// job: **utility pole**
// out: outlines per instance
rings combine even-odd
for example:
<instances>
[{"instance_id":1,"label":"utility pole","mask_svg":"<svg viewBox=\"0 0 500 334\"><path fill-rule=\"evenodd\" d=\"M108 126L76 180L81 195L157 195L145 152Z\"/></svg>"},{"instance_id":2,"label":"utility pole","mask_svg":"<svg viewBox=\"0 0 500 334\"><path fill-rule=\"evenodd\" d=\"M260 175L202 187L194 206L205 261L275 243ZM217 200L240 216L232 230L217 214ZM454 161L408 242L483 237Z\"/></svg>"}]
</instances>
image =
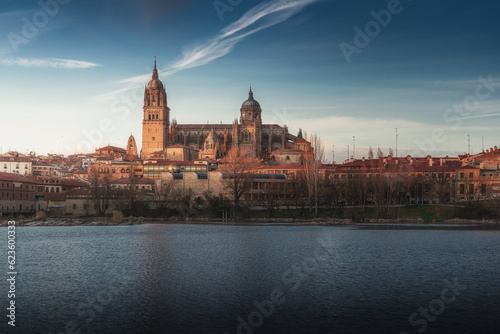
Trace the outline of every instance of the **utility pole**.
<instances>
[{"instance_id":1,"label":"utility pole","mask_svg":"<svg viewBox=\"0 0 500 334\"><path fill-rule=\"evenodd\" d=\"M332 145L332 165L336 164L335 163L335 145Z\"/></svg>"},{"instance_id":2,"label":"utility pole","mask_svg":"<svg viewBox=\"0 0 500 334\"><path fill-rule=\"evenodd\" d=\"M347 145L347 159L349 162L350 158L349 145Z\"/></svg>"},{"instance_id":3,"label":"utility pole","mask_svg":"<svg viewBox=\"0 0 500 334\"><path fill-rule=\"evenodd\" d=\"M470 135L469 134L467 135L468 139L468 152L467 150L469 156L471 154L470 141Z\"/></svg>"},{"instance_id":4,"label":"utility pole","mask_svg":"<svg viewBox=\"0 0 500 334\"><path fill-rule=\"evenodd\" d=\"M398 128L395 128L396 136L396 159L398 156Z\"/></svg>"},{"instance_id":5,"label":"utility pole","mask_svg":"<svg viewBox=\"0 0 500 334\"><path fill-rule=\"evenodd\" d=\"M355 136L353 136L353 158L356 159L355 150L355 146L356 148L355 143Z\"/></svg>"}]
</instances>

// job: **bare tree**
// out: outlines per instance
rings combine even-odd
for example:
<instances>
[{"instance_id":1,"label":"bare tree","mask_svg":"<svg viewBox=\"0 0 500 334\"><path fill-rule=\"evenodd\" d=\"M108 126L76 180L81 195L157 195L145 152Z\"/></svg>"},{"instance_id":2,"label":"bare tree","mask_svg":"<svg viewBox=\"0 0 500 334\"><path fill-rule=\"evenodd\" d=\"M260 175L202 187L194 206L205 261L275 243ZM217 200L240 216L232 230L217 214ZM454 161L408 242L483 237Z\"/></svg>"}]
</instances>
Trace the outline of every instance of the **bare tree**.
<instances>
[{"instance_id":1,"label":"bare tree","mask_svg":"<svg viewBox=\"0 0 500 334\"><path fill-rule=\"evenodd\" d=\"M374 157L374 154L373 149L370 145L369 147L368 154L368 158L371 159L375 158Z\"/></svg>"},{"instance_id":2,"label":"bare tree","mask_svg":"<svg viewBox=\"0 0 500 334\"><path fill-rule=\"evenodd\" d=\"M308 197L308 193L304 173L298 173L294 175L290 175L287 181L287 186L285 194L286 198L284 203L287 209L288 213L290 217L294 217L298 214L298 217L303 217L306 211L304 199Z\"/></svg>"},{"instance_id":3,"label":"bare tree","mask_svg":"<svg viewBox=\"0 0 500 334\"><path fill-rule=\"evenodd\" d=\"M312 211L312 205L314 202L315 213L318 214L318 198L320 178L320 166L322 165L324 158L324 148L320 136L315 133L308 135L306 132L305 136L311 145L311 153L307 155L304 159L304 174L307 186L309 198L309 206Z\"/></svg>"},{"instance_id":4,"label":"bare tree","mask_svg":"<svg viewBox=\"0 0 500 334\"><path fill-rule=\"evenodd\" d=\"M176 191L177 191L178 186L177 182L173 179L167 180L161 180L157 181L157 185L155 188L155 196L157 205L157 209L162 213L166 213L169 207L175 204L175 198L177 195Z\"/></svg>"},{"instance_id":5,"label":"bare tree","mask_svg":"<svg viewBox=\"0 0 500 334\"><path fill-rule=\"evenodd\" d=\"M380 158L384 156L384 155L383 151L379 148L377 148L377 157Z\"/></svg>"},{"instance_id":6,"label":"bare tree","mask_svg":"<svg viewBox=\"0 0 500 334\"><path fill-rule=\"evenodd\" d=\"M140 205L140 192L138 188L138 179L136 175L136 170L134 165L130 164L129 169L130 167L130 172L128 176L128 181L126 187L125 202L125 206L128 211L130 215L136 215Z\"/></svg>"},{"instance_id":7,"label":"bare tree","mask_svg":"<svg viewBox=\"0 0 500 334\"><path fill-rule=\"evenodd\" d=\"M344 179L334 178L328 178L323 181L321 188L321 193L329 210L330 217L342 218L344 211L344 201L343 194L345 194L346 187L346 183Z\"/></svg>"},{"instance_id":8,"label":"bare tree","mask_svg":"<svg viewBox=\"0 0 500 334\"><path fill-rule=\"evenodd\" d=\"M112 195L111 180L108 174L102 177L100 177L96 171L93 169L89 171L88 177L90 184L90 191L95 208L96 213L100 216L104 216L108 208L110 199Z\"/></svg>"},{"instance_id":9,"label":"bare tree","mask_svg":"<svg viewBox=\"0 0 500 334\"><path fill-rule=\"evenodd\" d=\"M394 153L391 147L390 149L389 147L388 154L389 155L392 157L394 157Z\"/></svg>"},{"instance_id":10,"label":"bare tree","mask_svg":"<svg viewBox=\"0 0 500 334\"><path fill-rule=\"evenodd\" d=\"M251 179L249 173L250 169L256 165L255 161L249 157L248 151L245 149L240 149L236 147L232 147L229 151L224 159L222 164L219 169L225 176L222 182L224 187L229 190L232 194L235 213L239 211L240 207L240 201L243 195L247 193L251 186Z\"/></svg>"}]
</instances>

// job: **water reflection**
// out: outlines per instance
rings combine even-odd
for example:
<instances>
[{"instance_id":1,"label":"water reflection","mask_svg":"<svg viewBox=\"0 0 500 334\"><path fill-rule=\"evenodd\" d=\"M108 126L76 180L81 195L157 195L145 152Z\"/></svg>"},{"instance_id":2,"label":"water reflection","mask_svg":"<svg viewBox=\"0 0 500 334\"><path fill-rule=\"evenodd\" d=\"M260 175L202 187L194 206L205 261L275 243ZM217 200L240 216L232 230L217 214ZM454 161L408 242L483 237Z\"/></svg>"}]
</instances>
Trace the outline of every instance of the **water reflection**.
<instances>
[{"instance_id":1,"label":"water reflection","mask_svg":"<svg viewBox=\"0 0 500 334\"><path fill-rule=\"evenodd\" d=\"M250 314L260 309L255 305L271 298L272 291L279 289L284 292L283 303L274 305L273 313L263 318L255 333L382 333L407 331L413 334L419 327L410 325L408 319L419 307L428 305L443 290L443 281L456 278L468 288L433 322L428 324L425 333L493 333L498 329L496 318L500 308L498 300L500 283L500 231L398 229L380 230L317 226L227 226L205 225L152 225L112 227L71 227L19 228L19 294L16 299L20 324L25 332L60 333L71 321L84 333L238 333L239 317L248 323ZM331 252L308 271L304 266L305 260L316 257L319 237L332 240ZM298 268L285 281L282 277L294 267ZM300 284L295 290L292 277L300 277Z\"/></svg>"}]
</instances>

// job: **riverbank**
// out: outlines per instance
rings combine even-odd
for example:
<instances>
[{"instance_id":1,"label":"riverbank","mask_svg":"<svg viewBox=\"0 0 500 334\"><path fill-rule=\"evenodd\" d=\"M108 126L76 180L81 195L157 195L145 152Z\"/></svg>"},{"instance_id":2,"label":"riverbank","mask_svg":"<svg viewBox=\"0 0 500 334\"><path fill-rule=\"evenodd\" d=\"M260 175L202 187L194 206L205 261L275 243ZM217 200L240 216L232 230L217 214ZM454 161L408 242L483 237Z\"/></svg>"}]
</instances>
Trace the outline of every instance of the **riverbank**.
<instances>
[{"instance_id":1,"label":"riverbank","mask_svg":"<svg viewBox=\"0 0 500 334\"><path fill-rule=\"evenodd\" d=\"M223 220L199 218L183 219L179 217L172 217L167 219L136 217L129 217L120 222L115 222L112 218L102 217L92 217L90 218L49 218L41 220L26 218L16 219L16 226L24 226L28 227L43 226L112 226L127 225L150 224L195 224L236 225L271 224L276 225L293 225L316 226L346 226L360 224L360 223L367 224L381 225L398 224L402 225L409 224L429 225L436 224L464 225L471 226L475 225L480 226L500 226L500 221L492 220L463 219L455 218L442 221L425 222L422 218L412 219L367 219L361 222L356 222L351 219L326 219L322 218L308 219L280 218L260 218L249 220L236 221L232 220ZM9 220L5 219L0 222L0 227L6 227Z\"/></svg>"}]
</instances>

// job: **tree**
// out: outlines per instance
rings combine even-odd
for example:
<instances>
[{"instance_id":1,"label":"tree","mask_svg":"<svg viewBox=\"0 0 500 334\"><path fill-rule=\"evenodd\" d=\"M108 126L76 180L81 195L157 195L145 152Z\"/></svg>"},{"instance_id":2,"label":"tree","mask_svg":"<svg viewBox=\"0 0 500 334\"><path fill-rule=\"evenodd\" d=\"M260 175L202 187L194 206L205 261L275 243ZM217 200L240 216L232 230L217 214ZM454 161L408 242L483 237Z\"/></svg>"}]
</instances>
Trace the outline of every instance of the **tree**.
<instances>
[{"instance_id":1,"label":"tree","mask_svg":"<svg viewBox=\"0 0 500 334\"><path fill-rule=\"evenodd\" d=\"M222 182L224 187L231 193L233 201L233 207L236 214L240 208L240 201L243 195L247 193L251 186L251 179L249 173L250 169L256 165L255 161L249 157L248 151L245 149L240 149L237 147L232 147L222 162L222 164L219 169L225 176Z\"/></svg>"},{"instance_id":2,"label":"tree","mask_svg":"<svg viewBox=\"0 0 500 334\"><path fill-rule=\"evenodd\" d=\"M157 206L158 211L163 214L167 213L169 207L175 203L175 196L177 195L176 190L177 192L178 185L174 179L166 180L162 179L158 181L157 180L157 184L155 188L155 194Z\"/></svg>"},{"instance_id":3,"label":"tree","mask_svg":"<svg viewBox=\"0 0 500 334\"><path fill-rule=\"evenodd\" d=\"M371 159L375 158L374 157L374 154L373 149L370 145L369 147L368 154L368 158Z\"/></svg>"},{"instance_id":4,"label":"tree","mask_svg":"<svg viewBox=\"0 0 500 334\"><path fill-rule=\"evenodd\" d=\"M393 152L392 148L389 148L388 155L390 155L392 158L394 156L394 152Z\"/></svg>"},{"instance_id":5,"label":"tree","mask_svg":"<svg viewBox=\"0 0 500 334\"><path fill-rule=\"evenodd\" d=\"M343 193L345 195L346 185L344 179L334 178L327 178L322 183L321 192L324 199L329 209L330 217L334 218L334 214L338 218L342 218L344 211Z\"/></svg>"},{"instance_id":6,"label":"tree","mask_svg":"<svg viewBox=\"0 0 500 334\"><path fill-rule=\"evenodd\" d=\"M204 199L209 212L216 217L221 213L221 218L225 218L223 212L230 210L231 203L228 198L223 195L224 194L215 195L210 191L206 190L203 194Z\"/></svg>"},{"instance_id":7,"label":"tree","mask_svg":"<svg viewBox=\"0 0 500 334\"><path fill-rule=\"evenodd\" d=\"M377 157L380 158L384 156L384 155L383 151L379 148L377 148Z\"/></svg>"},{"instance_id":8,"label":"tree","mask_svg":"<svg viewBox=\"0 0 500 334\"><path fill-rule=\"evenodd\" d=\"M306 212L305 203L304 199L308 197L308 192L304 175L304 173L297 173L289 176L285 193L285 205L287 209L288 213L290 217L294 217L296 214L299 217L303 217Z\"/></svg>"},{"instance_id":9,"label":"tree","mask_svg":"<svg viewBox=\"0 0 500 334\"><path fill-rule=\"evenodd\" d=\"M90 183L90 191L93 203L94 203L96 213L100 216L104 216L108 208L110 199L112 195L111 180L108 174L100 178L96 170L92 168L89 172L88 178Z\"/></svg>"},{"instance_id":10,"label":"tree","mask_svg":"<svg viewBox=\"0 0 500 334\"><path fill-rule=\"evenodd\" d=\"M320 178L320 167L323 162L324 158L324 148L320 136L315 133L309 136L306 132L305 136L311 145L311 153L304 157L304 172L305 180L307 185L310 211L312 211L312 206L314 202L314 206L316 215L318 212L318 198Z\"/></svg>"},{"instance_id":11,"label":"tree","mask_svg":"<svg viewBox=\"0 0 500 334\"><path fill-rule=\"evenodd\" d=\"M130 172L128 176L128 179L125 197L125 205L126 209L130 215L136 216L140 210L141 206L141 199L140 192L137 187L138 183L138 179L136 175L135 167L131 163L129 167L130 168Z\"/></svg>"}]
</instances>

